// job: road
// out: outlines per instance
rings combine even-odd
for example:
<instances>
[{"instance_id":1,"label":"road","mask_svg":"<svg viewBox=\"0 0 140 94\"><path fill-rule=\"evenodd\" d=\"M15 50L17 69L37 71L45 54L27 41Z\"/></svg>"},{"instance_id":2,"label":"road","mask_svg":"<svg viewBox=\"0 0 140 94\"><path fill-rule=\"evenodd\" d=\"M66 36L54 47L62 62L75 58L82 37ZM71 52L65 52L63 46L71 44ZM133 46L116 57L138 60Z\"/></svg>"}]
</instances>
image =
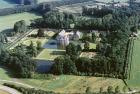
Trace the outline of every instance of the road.
<instances>
[{"instance_id":1,"label":"road","mask_svg":"<svg viewBox=\"0 0 140 94\"><path fill-rule=\"evenodd\" d=\"M14 47L16 43L17 43L21 40L26 37L33 32L35 31L31 29L32 30L30 30L22 35L16 39L9 45L5 48L10 49Z\"/></svg>"},{"instance_id":2,"label":"road","mask_svg":"<svg viewBox=\"0 0 140 94\"><path fill-rule=\"evenodd\" d=\"M0 82L11 83L17 84L28 88L35 88L30 85L18 82L17 81L5 80L0 79Z\"/></svg>"},{"instance_id":3,"label":"road","mask_svg":"<svg viewBox=\"0 0 140 94\"><path fill-rule=\"evenodd\" d=\"M4 86L0 86L0 90L6 91L7 92L11 94L23 94L14 89Z\"/></svg>"}]
</instances>

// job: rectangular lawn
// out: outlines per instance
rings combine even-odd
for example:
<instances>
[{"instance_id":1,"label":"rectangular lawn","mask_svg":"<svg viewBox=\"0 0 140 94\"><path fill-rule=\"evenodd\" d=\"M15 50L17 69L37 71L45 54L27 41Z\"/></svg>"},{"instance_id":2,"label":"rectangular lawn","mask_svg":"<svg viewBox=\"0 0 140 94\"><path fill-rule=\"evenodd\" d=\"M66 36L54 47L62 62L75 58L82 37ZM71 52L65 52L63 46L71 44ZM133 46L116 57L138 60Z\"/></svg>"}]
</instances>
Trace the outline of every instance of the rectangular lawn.
<instances>
[{"instance_id":1,"label":"rectangular lawn","mask_svg":"<svg viewBox=\"0 0 140 94\"><path fill-rule=\"evenodd\" d=\"M57 57L65 54L65 51L64 50L54 49L44 49L36 58L36 59L43 60L53 60Z\"/></svg>"}]
</instances>

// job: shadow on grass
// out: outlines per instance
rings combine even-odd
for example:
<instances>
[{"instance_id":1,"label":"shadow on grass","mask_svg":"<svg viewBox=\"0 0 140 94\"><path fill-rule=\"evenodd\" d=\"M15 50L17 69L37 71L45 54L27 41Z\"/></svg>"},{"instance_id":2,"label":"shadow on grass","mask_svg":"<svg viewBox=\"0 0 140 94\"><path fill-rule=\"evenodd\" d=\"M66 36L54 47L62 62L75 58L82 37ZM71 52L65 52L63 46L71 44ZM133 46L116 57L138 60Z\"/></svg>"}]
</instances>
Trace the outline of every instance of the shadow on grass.
<instances>
[{"instance_id":1,"label":"shadow on grass","mask_svg":"<svg viewBox=\"0 0 140 94\"><path fill-rule=\"evenodd\" d=\"M65 51L54 51L50 54L53 55L65 55Z\"/></svg>"},{"instance_id":2,"label":"shadow on grass","mask_svg":"<svg viewBox=\"0 0 140 94\"><path fill-rule=\"evenodd\" d=\"M0 64L0 68L4 70L5 71L5 75L6 73L9 77L14 78L15 78L15 77L12 71L8 69L8 68L1 65Z\"/></svg>"}]
</instances>

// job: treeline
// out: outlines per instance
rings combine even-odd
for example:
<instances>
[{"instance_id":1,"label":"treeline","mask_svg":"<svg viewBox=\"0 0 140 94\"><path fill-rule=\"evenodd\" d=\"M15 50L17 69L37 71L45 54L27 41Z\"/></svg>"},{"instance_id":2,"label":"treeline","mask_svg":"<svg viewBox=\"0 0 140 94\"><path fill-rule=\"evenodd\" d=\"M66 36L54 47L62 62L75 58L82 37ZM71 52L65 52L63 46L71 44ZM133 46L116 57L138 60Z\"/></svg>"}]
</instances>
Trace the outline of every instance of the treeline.
<instances>
[{"instance_id":1,"label":"treeline","mask_svg":"<svg viewBox=\"0 0 140 94\"><path fill-rule=\"evenodd\" d=\"M95 29L93 30L106 31L113 31L118 30L123 26L119 24L122 24L123 22L123 20L129 19L126 21L131 24L130 27L132 28L137 24L139 20L139 16L136 11L132 10L128 8L123 8L119 9L115 11L114 10L112 14L110 14L106 15L100 18L101 17L95 18L89 18L76 16L72 14L66 13L54 12L52 11L44 14L43 17L35 20L34 21L31 25L33 27L51 28L63 28L67 29L71 28L71 24L72 24L76 25L73 27L76 29L92 30ZM124 19L123 18L122 23L121 22L122 16Z\"/></svg>"},{"instance_id":2,"label":"treeline","mask_svg":"<svg viewBox=\"0 0 140 94\"><path fill-rule=\"evenodd\" d=\"M66 51L68 56L60 57L55 59L55 63L52 70L54 74L71 74L84 75L88 75L103 76L114 77L123 79L127 78L127 67L128 65L125 59L126 59L128 47L129 39L131 35L133 32L137 33L137 28L139 27L139 23L140 19L139 15L133 11L127 11L126 9L122 9L117 11L112 14L107 15L102 18L86 19L84 19L85 21L78 20L81 22L78 22L77 20L76 25L79 25L78 29L88 29L93 30L91 29L101 30L105 30L104 32L100 32L100 36L101 40L97 45L96 50L97 55L95 57L91 58L86 58L80 57L77 55L75 55L76 48L71 47L71 48L72 49L67 51L67 47L66 46ZM88 43L87 45L86 43L85 48L89 48ZM71 53L72 52L71 56L69 53ZM94 23L92 22L97 21ZM101 20L96 20L99 19Z\"/></svg>"},{"instance_id":3,"label":"treeline","mask_svg":"<svg viewBox=\"0 0 140 94\"><path fill-rule=\"evenodd\" d=\"M99 56L95 56L94 58L81 57L73 58L75 57L66 56L62 56L60 57L59 57L54 60L55 62L53 66L52 65L51 73L55 74L56 75L60 75L65 74L70 75L87 76L105 77L119 78L121 78L119 79L123 78L123 74L120 73L120 74L116 72L115 68L113 68L117 66L114 66L114 62L112 65L111 59L108 57ZM121 66L120 70L122 68Z\"/></svg>"},{"instance_id":4,"label":"treeline","mask_svg":"<svg viewBox=\"0 0 140 94\"><path fill-rule=\"evenodd\" d=\"M43 18L41 18L34 20L34 22L30 25L33 27L51 28L63 28L67 29L72 28L71 25L72 24L76 25L74 27L75 29L90 30L108 31L110 31L108 30L113 31L118 30L121 26L120 27L119 22L121 25L122 23L120 23L121 21L117 16L120 15L120 17L124 15L126 18L123 20L128 19L129 23L132 24L131 27L132 29L134 26L134 24L137 24L139 20L139 16L135 13L128 11L128 14L125 10L126 13L120 12L120 13L119 15L118 11L117 11L112 14L110 14L106 15L101 18L91 18L79 17L72 14L65 13L53 12L49 12L44 15L43 14ZM131 15L130 17L131 13L133 13L132 17ZM115 18L117 17L118 19Z\"/></svg>"},{"instance_id":5,"label":"treeline","mask_svg":"<svg viewBox=\"0 0 140 94\"><path fill-rule=\"evenodd\" d=\"M29 78L33 75L31 74L34 73L36 69L36 65L34 59L33 61L31 57L30 59L30 55L26 53L26 48L25 50L23 46L19 47L17 47L14 49L9 51L5 49L5 45L4 47L3 43L1 43L0 48L0 65L2 65L8 67L12 72L13 70L13 73L15 77Z\"/></svg>"},{"instance_id":6,"label":"treeline","mask_svg":"<svg viewBox=\"0 0 140 94\"><path fill-rule=\"evenodd\" d=\"M75 22L75 16L72 14L65 13L53 12L49 12L45 14L44 13L43 18L41 18L34 20L35 21L30 24L32 25L30 26L39 28L41 27L44 28L42 27L46 28L44 27L53 28L70 28L70 24L76 23Z\"/></svg>"},{"instance_id":7,"label":"treeline","mask_svg":"<svg viewBox=\"0 0 140 94\"><path fill-rule=\"evenodd\" d=\"M0 33L0 42L3 43L7 43L8 41L7 35L4 33Z\"/></svg>"},{"instance_id":8,"label":"treeline","mask_svg":"<svg viewBox=\"0 0 140 94\"><path fill-rule=\"evenodd\" d=\"M103 8L99 9L98 7L96 8L89 8L85 6L83 6L82 9L82 15L92 16L97 17L102 17L106 15L114 13L113 12L113 10L108 8Z\"/></svg>"}]
</instances>

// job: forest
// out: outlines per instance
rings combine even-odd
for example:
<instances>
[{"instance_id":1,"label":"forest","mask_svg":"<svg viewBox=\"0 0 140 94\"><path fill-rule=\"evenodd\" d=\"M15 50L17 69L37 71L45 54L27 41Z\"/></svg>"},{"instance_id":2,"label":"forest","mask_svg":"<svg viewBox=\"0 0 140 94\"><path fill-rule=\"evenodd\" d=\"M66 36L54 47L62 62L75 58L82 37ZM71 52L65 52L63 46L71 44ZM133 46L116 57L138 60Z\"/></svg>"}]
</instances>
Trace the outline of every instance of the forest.
<instances>
[{"instance_id":1,"label":"forest","mask_svg":"<svg viewBox=\"0 0 140 94\"><path fill-rule=\"evenodd\" d=\"M100 43L97 44L96 52L99 53L93 58L82 58L77 54L76 53L78 52L76 46L72 46L72 44L69 44L70 47L66 47L66 50L67 56L59 57L55 59L55 63L52 69L52 73L57 74L67 74L86 75L105 76L110 77L114 77L123 79L127 78L127 69L128 63L127 65L126 59L129 41L130 36L134 33L133 32L137 33L137 29L139 28L139 24L140 18L137 12L134 10L127 8L120 8L122 9L117 9L113 11L106 14L105 16L101 17L101 13L103 14L104 10L100 10L101 12L96 12L96 18L94 15L90 15L93 17L89 18L79 17L72 14L66 13L53 12L49 12L44 15L43 14L43 18L37 19L31 24L31 26L36 27L48 28L63 29L61 28L67 29L88 30L92 30L105 31L99 34L101 39ZM70 28L71 24L75 24L74 28ZM89 41L86 38L85 41Z\"/></svg>"},{"instance_id":2,"label":"forest","mask_svg":"<svg viewBox=\"0 0 140 94\"><path fill-rule=\"evenodd\" d=\"M92 36L92 40L89 40L88 36L86 36L82 40L86 42L83 50L78 44L77 46L71 43L66 47L66 55L64 56L59 57L54 60L55 62L50 73L57 74L57 75L62 74L88 75L93 76L102 76L120 78L124 79L127 78L127 64L126 59L128 47L129 39L133 32L137 32L137 31L140 19L139 15L135 11L128 8L121 8L108 13L104 16L105 15L99 16L97 16L104 12L104 10L99 10L103 12L98 12L97 11L96 17L92 14L90 18L85 18L84 16L80 16L80 17L73 14L67 13L63 13L51 11L46 13L40 18L35 20L31 23L31 27L34 28L44 28L65 29L88 30L86 31L95 30L102 31L99 36L101 39L99 43L97 45L96 50L93 50L89 49L89 46L88 41L93 41L94 43L94 38L95 36L93 32ZM7 66L17 73L18 73L19 78L20 77L30 78L32 73L35 72L36 66L34 62L30 57L30 56L35 57L39 51L37 49L42 47L34 47L32 41L28 48L26 47L21 45L16 47L16 48L11 51L6 50L4 46L5 45L1 45L1 52L0 57L5 59L1 59L1 63ZM26 28L26 24L24 21L20 21L15 23L14 28L15 33L19 33L26 32L27 26ZM83 57L79 57L79 56L82 51L93 51L97 53L96 57L91 58ZM7 40L3 34L1 36L1 44ZM84 31L85 35L89 33L90 32L85 32ZM71 27L71 24L74 24L74 27ZM27 63L26 65L25 67L25 63Z\"/></svg>"}]
</instances>

